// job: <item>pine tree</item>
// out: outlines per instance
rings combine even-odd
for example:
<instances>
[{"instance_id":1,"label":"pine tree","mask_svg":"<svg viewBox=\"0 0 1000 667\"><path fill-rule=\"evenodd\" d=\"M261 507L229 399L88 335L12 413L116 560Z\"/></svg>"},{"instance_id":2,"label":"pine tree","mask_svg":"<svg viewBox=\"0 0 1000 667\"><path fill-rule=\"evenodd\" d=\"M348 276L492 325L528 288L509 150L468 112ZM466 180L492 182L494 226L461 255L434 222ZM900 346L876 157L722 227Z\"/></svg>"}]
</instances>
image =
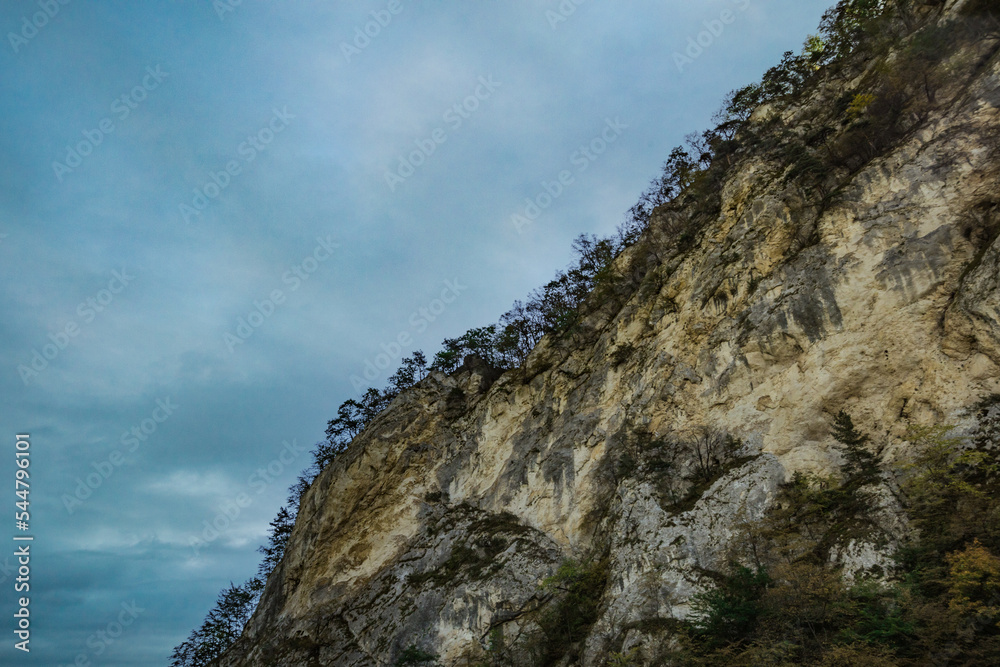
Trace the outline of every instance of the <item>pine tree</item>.
<instances>
[{"instance_id":1,"label":"pine tree","mask_svg":"<svg viewBox=\"0 0 1000 667\"><path fill-rule=\"evenodd\" d=\"M849 414L842 410L835 418L832 431L834 438L842 445L841 449L844 460L843 470L845 477L845 484L862 485L877 480L879 473L878 458L865 447L870 438L856 428Z\"/></svg>"},{"instance_id":2,"label":"pine tree","mask_svg":"<svg viewBox=\"0 0 1000 667\"><path fill-rule=\"evenodd\" d=\"M259 547L258 550L264 557L258 568L258 578L265 581L281 560L284 554L288 540L295 522L295 516L284 506L279 509L278 515L270 522L268 543Z\"/></svg>"},{"instance_id":3,"label":"pine tree","mask_svg":"<svg viewBox=\"0 0 1000 667\"><path fill-rule=\"evenodd\" d=\"M221 592L215 606L209 613L201 626L190 634L187 640L176 647L171 655L171 667L204 667L220 656L238 639L255 608L263 587L263 581L256 577L239 586L232 584Z\"/></svg>"}]
</instances>

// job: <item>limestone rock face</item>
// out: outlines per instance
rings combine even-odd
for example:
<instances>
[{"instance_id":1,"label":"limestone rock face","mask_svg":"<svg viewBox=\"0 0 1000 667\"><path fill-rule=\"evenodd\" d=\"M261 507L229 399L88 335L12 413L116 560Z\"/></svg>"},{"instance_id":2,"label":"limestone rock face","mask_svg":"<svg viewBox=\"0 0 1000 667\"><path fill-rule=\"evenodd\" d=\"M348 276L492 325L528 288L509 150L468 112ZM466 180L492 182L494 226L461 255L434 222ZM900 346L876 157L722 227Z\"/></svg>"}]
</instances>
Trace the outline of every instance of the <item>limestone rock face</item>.
<instances>
[{"instance_id":1,"label":"limestone rock face","mask_svg":"<svg viewBox=\"0 0 1000 667\"><path fill-rule=\"evenodd\" d=\"M688 211L658 208L644 237L616 260L620 273L637 277L615 301L592 307L575 333L543 339L522 368L495 378L480 363L468 363L452 377L436 372L396 398L306 492L284 559L269 579L260 605L239 642L219 661L221 665L332 665L358 667L392 665L409 645L437 654L444 665L474 664L492 645L528 632L550 593L542 583L566 559L601 555L608 571L600 612L574 664L595 665L639 640L647 628L687 616L691 595L707 586L706 571L721 568L740 526L759 518L794 471L837 472L841 458L829 432L833 416L846 409L857 425L885 445L887 458L906 457L906 425L929 423L970 424L964 409L1000 386L1000 70L994 42L959 59L968 83L912 134L853 174L826 202L788 183L768 160L747 158L727 173L718 208L683 252L673 232ZM830 556L850 573L884 565L885 542L849 544ZM889 541L904 531L888 495L882 509ZM837 93L820 91L785 113L793 119ZM650 455L682 442L691 445L673 459Z\"/></svg>"}]
</instances>

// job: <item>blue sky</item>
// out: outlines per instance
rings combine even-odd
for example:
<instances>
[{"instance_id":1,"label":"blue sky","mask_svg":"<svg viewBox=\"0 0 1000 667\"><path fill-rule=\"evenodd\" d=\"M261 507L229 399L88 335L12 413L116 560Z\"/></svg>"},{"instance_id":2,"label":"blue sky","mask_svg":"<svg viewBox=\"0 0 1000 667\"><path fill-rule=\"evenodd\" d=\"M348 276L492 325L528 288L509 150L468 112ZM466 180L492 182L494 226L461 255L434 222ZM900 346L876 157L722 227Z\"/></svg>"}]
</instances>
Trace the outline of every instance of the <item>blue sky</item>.
<instances>
[{"instance_id":1,"label":"blue sky","mask_svg":"<svg viewBox=\"0 0 1000 667\"><path fill-rule=\"evenodd\" d=\"M625 3L536 0L513 3L200 1L10 0L0 6L0 300L1 484L7 484L8 520L0 522L0 539L14 545L14 443L17 432L31 436L31 654L13 649L13 545L0 551L0 613L8 619L0 654L2 664L69 665L81 655L95 665L157 665L200 622L222 587L254 573L266 528L338 404L357 394L351 382L404 332L414 340L398 352L436 351L441 339L490 322L570 260L570 242L580 233L610 234L683 135L706 127L727 91L754 80L815 30L827 0L641 0ZM531 223L517 228L511 220L566 171L572 178ZM191 547L209 523L226 510L237 515L216 539ZM450 281L459 295L441 312L422 316ZM700 35L704 48L679 66L677 59ZM400 355L372 383L382 386Z\"/></svg>"}]
</instances>

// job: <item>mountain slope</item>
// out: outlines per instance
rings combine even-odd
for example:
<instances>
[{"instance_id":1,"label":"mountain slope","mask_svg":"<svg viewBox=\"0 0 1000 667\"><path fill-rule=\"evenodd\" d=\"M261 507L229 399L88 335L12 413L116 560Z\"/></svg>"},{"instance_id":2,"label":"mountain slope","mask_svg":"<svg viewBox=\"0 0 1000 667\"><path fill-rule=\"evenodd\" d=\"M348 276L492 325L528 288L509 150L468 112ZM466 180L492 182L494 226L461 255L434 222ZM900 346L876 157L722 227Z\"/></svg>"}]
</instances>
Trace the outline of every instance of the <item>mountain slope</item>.
<instances>
[{"instance_id":1,"label":"mountain slope","mask_svg":"<svg viewBox=\"0 0 1000 667\"><path fill-rule=\"evenodd\" d=\"M607 664L610 654L664 643L692 611L692 595L710 588L746 539L747 527L767 516L793 473L836 474L843 460L830 426L842 410L880 445L881 463L888 469L907 459L913 448L910 425L948 423L974 433L977 419L967 408L1000 389L1000 66L997 37L965 3L930 3L884 49L843 59L799 93L759 105L734 138L741 148L716 157L711 170L678 199L655 210L644 235L613 264L618 278L589 300L582 321L566 335L545 337L522 367L497 378L471 362L450 377L436 372L396 398L316 480L302 499L294 531L244 634L219 665L389 665L434 652L444 664L497 664L502 652L517 664ZM877 525L865 534L829 544L826 552L848 577L893 570L891 551L909 531L892 483L870 496ZM920 62L923 91L886 111L878 107L920 57L913 40L935 35L933 57ZM543 629L556 611L573 620L559 647ZM895 113L891 127L878 114Z\"/></svg>"}]
</instances>

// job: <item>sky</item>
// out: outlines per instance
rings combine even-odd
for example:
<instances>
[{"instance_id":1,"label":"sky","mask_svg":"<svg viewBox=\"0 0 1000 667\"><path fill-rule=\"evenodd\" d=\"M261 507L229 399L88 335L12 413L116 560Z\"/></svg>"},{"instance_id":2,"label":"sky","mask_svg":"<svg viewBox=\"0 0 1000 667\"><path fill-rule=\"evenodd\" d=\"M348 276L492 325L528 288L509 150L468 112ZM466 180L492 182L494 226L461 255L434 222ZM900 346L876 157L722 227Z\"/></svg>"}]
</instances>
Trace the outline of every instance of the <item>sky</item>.
<instances>
[{"instance_id":1,"label":"sky","mask_svg":"<svg viewBox=\"0 0 1000 667\"><path fill-rule=\"evenodd\" d=\"M7 508L0 515L0 614L5 620L0 660L3 665L167 665L169 654L205 616L223 587L254 575L268 526L339 404L367 385L382 387L401 357L492 321L570 261L570 243L579 233L610 235L684 135L708 128L726 92L753 81L813 33L830 0L528 0L517 2L198 0L5 0L0 5L0 483ZM28 530L15 524L17 450L28 451ZM15 648L19 598L28 597L29 654ZM29 549L28 592L18 591L17 549Z\"/></svg>"}]
</instances>

